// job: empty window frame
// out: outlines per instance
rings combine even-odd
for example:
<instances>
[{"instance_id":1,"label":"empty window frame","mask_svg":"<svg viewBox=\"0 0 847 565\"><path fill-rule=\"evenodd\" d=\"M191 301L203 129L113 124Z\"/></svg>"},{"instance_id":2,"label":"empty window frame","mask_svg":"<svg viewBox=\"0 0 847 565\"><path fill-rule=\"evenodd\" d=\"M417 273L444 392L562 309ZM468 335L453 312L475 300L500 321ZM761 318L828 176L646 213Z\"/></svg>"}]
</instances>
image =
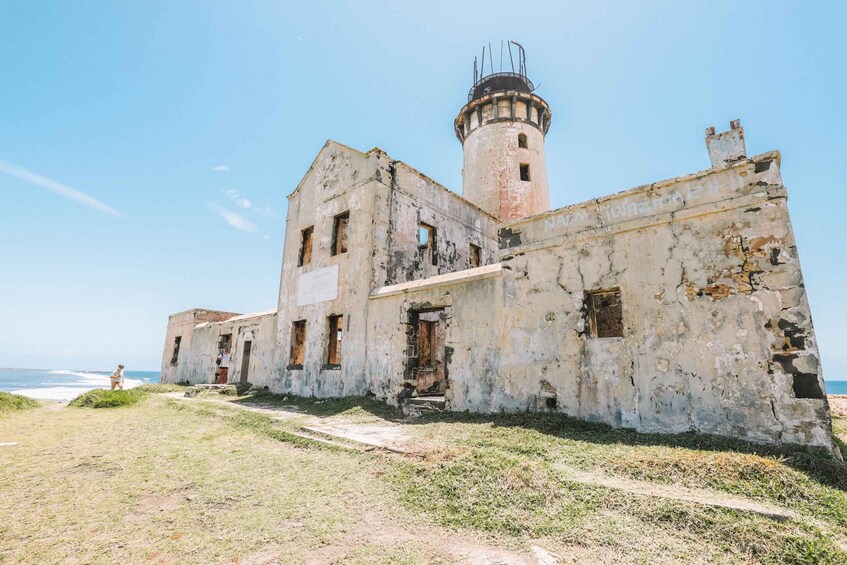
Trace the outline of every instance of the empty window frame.
<instances>
[{"instance_id":1,"label":"empty window frame","mask_svg":"<svg viewBox=\"0 0 847 565\"><path fill-rule=\"evenodd\" d=\"M796 398L817 399L824 399L825 395L820 385L819 379L817 374L805 373L798 373L793 375L793 390Z\"/></svg>"},{"instance_id":2,"label":"empty window frame","mask_svg":"<svg viewBox=\"0 0 847 565\"><path fill-rule=\"evenodd\" d=\"M301 243L299 257L298 266L302 266L307 265L311 262L313 234L314 229L311 225L310 227L303 229L301 233Z\"/></svg>"},{"instance_id":3,"label":"empty window frame","mask_svg":"<svg viewBox=\"0 0 847 565\"><path fill-rule=\"evenodd\" d=\"M334 221L332 249L331 252L333 256L345 253L347 252L348 242L348 237L349 221L350 215L348 211L335 217Z\"/></svg>"},{"instance_id":4,"label":"empty window frame","mask_svg":"<svg viewBox=\"0 0 847 565\"><path fill-rule=\"evenodd\" d=\"M518 147L521 148L528 148L527 142L527 138L526 134L522 133L521 132L518 136Z\"/></svg>"},{"instance_id":5,"label":"empty window frame","mask_svg":"<svg viewBox=\"0 0 847 565\"><path fill-rule=\"evenodd\" d=\"M170 363L172 365L176 365L178 361L179 352L181 341L181 336L176 336L174 339L174 344L172 356Z\"/></svg>"},{"instance_id":6,"label":"empty window frame","mask_svg":"<svg viewBox=\"0 0 847 565\"><path fill-rule=\"evenodd\" d=\"M481 247L474 244L469 244L469 268L475 268L481 265Z\"/></svg>"},{"instance_id":7,"label":"empty window frame","mask_svg":"<svg viewBox=\"0 0 847 565\"><path fill-rule=\"evenodd\" d=\"M427 224L422 222L419 226L418 240L419 246L424 262L430 263L433 265L437 265L436 241L436 228Z\"/></svg>"},{"instance_id":8,"label":"empty window frame","mask_svg":"<svg viewBox=\"0 0 847 565\"><path fill-rule=\"evenodd\" d=\"M418 367L434 367L435 365L436 334L437 322L435 321L419 320L418 325Z\"/></svg>"},{"instance_id":9,"label":"empty window frame","mask_svg":"<svg viewBox=\"0 0 847 565\"><path fill-rule=\"evenodd\" d=\"M328 317L328 343L326 365L337 367L341 365L342 342L343 330L343 315L332 315Z\"/></svg>"},{"instance_id":10,"label":"empty window frame","mask_svg":"<svg viewBox=\"0 0 847 565\"><path fill-rule=\"evenodd\" d=\"M232 333L228 334L221 334L218 339L217 346L219 355L231 350L232 338Z\"/></svg>"},{"instance_id":11,"label":"empty window frame","mask_svg":"<svg viewBox=\"0 0 847 565\"><path fill-rule=\"evenodd\" d=\"M295 321L292 325L290 361L290 366L301 369L304 363L305 355L306 325L306 320L301 320L299 321Z\"/></svg>"},{"instance_id":12,"label":"empty window frame","mask_svg":"<svg viewBox=\"0 0 847 565\"><path fill-rule=\"evenodd\" d=\"M623 337L622 303L620 289L616 288L613 289L592 291L587 293L589 323L591 336L597 338L604 338Z\"/></svg>"},{"instance_id":13,"label":"empty window frame","mask_svg":"<svg viewBox=\"0 0 847 565\"><path fill-rule=\"evenodd\" d=\"M525 163L520 163L519 167L520 171L520 181L530 181L530 168L529 164Z\"/></svg>"}]
</instances>

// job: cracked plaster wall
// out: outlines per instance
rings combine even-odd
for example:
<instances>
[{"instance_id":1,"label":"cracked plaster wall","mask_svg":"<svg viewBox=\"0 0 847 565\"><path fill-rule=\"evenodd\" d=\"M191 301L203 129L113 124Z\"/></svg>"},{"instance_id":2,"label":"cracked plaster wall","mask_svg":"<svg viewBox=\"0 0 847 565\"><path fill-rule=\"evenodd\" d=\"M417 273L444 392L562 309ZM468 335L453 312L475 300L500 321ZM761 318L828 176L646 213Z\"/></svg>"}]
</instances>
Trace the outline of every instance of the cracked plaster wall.
<instances>
[{"instance_id":1,"label":"cracked plaster wall","mask_svg":"<svg viewBox=\"0 0 847 565\"><path fill-rule=\"evenodd\" d=\"M828 403L825 398L797 398L792 386L794 374L803 374L823 385L816 343L779 170L779 153L771 152L734 165L639 188L507 225L513 246L503 250L506 347L500 351L502 378L524 375L525 388L510 403L488 406L490 410L523 408L534 395L540 410L544 389L556 389L559 410L584 419L655 432L701 431L765 442L791 442L832 448ZM623 305L624 338L590 338L588 334L585 291L620 287Z\"/></svg>"},{"instance_id":2,"label":"cracked plaster wall","mask_svg":"<svg viewBox=\"0 0 847 565\"><path fill-rule=\"evenodd\" d=\"M368 301L371 290L389 284L414 280L467 268L470 242L481 246L483 263L495 262L498 254L496 220L415 170L376 149L364 154L333 142L328 142L289 201L279 300L279 321L276 368L270 381L270 390L307 396L328 397L366 394L380 385L366 369L366 360L369 353L368 331L371 318ZM297 288L302 274L337 264L339 269L337 299L298 307ZM328 331L327 316L342 313L344 321L340 369L326 366ZM306 320L305 359L302 368L289 365L292 322ZM417 238L420 221L436 227L437 266L423 260ZM350 212L347 253L331 256L334 216L346 211ZM300 267L298 263L301 230L314 225L311 263Z\"/></svg>"}]
</instances>

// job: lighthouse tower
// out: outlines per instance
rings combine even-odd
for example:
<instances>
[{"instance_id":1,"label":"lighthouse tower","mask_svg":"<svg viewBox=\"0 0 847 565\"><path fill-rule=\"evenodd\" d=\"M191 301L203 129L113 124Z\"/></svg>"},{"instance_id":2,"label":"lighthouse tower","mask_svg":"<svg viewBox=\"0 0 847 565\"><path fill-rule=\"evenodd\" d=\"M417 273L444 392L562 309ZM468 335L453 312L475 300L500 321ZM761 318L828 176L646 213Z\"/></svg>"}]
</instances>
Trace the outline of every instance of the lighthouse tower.
<instances>
[{"instance_id":1,"label":"lighthouse tower","mask_svg":"<svg viewBox=\"0 0 847 565\"><path fill-rule=\"evenodd\" d=\"M550 204L544 146L544 139L551 123L551 113L548 104L533 92L534 86L527 76L524 50L518 43L508 42L507 72L503 72L503 49L501 45L500 72L495 72L490 46L487 55L484 48L481 69L474 60L474 83L470 90L467 103L460 111L454 123L455 133L463 145L463 197L504 222L526 217L549 210ZM485 74L486 64L490 72Z\"/></svg>"}]
</instances>

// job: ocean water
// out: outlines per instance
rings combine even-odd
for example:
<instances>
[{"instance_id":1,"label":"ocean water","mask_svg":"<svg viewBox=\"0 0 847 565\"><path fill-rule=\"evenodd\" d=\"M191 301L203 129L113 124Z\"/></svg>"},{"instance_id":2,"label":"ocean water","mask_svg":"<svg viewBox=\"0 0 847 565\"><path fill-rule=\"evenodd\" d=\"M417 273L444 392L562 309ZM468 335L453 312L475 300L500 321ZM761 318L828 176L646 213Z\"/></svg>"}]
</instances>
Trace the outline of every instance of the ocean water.
<instances>
[{"instance_id":1,"label":"ocean water","mask_svg":"<svg viewBox=\"0 0 847 565\"><path fill-rule=\"evenodd\" d=\"M826 394L842 394L847 395L847 380L825 380Z\"/></svg>"},{"instance_id":2,"label":"ocean water","mask_svg":"<svg viewBox=\"0 0 847 565\"><path fill-rule=\"evenodd\" d=\"M0 391L16 393L36 399L66 402L87 391L98 388L110 389L109 375L112 371L39 370L19 369L0 369ZM142 384L159 382L159 371L125 371L125 377L124 388L131 388Z\"/></svg>"},{"instance_id":3,"label":"ocean water","mask_svg":"<svg viewBox=\"0 0 847 565\"><path fill-rule=\"evenodd\" d=\"M87 391L97 388L110 389L109 375L111 371L34 370L20 369L0 369L0 391L22 394L31 398L66 402ZM125 371L125 388L131 388L142 384L159 382L160 373L156 371ZM826 393L831 394L847 394L847 380L826 380Z\"/></svg>"}]
</instances>

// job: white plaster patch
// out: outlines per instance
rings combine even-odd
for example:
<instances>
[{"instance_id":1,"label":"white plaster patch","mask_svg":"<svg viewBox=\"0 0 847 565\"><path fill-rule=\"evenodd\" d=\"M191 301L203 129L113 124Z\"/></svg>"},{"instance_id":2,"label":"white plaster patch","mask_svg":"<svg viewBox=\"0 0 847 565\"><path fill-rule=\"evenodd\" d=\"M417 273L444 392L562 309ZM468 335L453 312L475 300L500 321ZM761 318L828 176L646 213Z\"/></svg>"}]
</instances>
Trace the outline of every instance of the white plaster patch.
<instances>
[{"instance_id":1,"label":"white plaster patch","mask_svg":"<svg viewBox=\"0 0 847 565\"><path fill-rule=\"evenodd\" d=\"M338 295L338 276L339 270L337 264L332 266L302 274L298 278L298 306L309 305L336 299Z\"/></svg>"}]
</instances>

